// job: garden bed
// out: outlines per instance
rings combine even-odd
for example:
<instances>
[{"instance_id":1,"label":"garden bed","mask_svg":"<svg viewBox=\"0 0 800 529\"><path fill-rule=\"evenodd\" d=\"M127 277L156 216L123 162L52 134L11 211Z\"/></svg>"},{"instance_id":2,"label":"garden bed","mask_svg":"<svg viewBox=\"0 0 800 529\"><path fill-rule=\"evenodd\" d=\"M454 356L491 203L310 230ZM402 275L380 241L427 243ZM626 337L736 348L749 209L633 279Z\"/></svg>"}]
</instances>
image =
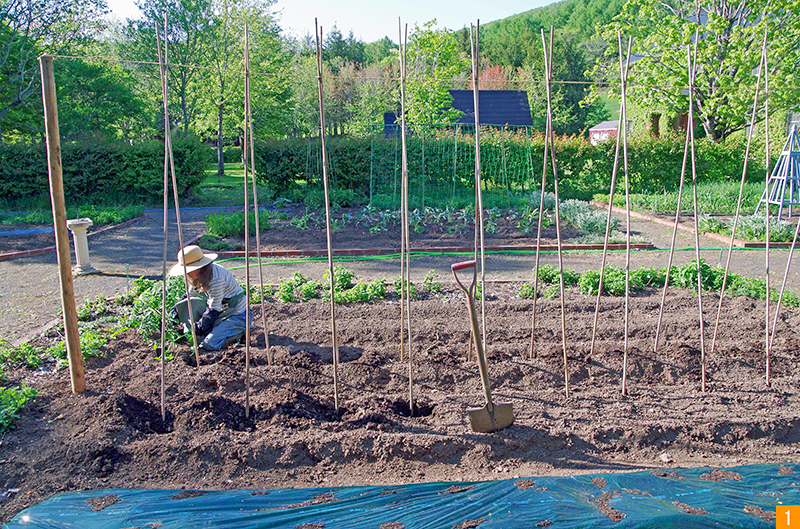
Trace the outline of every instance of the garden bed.
<instances>
[{"instance_id":1,"label":"garden bed","mask_svg":"<svg viewBox=\"0 0 800 529\"><path fill-rule=\"evenodd\" d=\"M266 316L275 363L268 365L263 336L254 328L250 373L250 417L245 416L244 346L238 345L217 353L203 353L199 369L185 343L166 364L166 422L160 414L160 364L150 343L129 329L101 348L106 357L90 358L86 366L87 392L71 395L68 374L49 363L35 371L9 371L9 384L25 379L39 393L0 444L0 486L4 492L2 519L57 492L86 489L141 488L232 489L415 483L429 481L473 480L677 466L728 466L748 463L797 461L795 445L800 439L800 412L797 329L800 309L784 309L771 358L772 385L764 383L763 303L746 297L726 299L716 352L708 358L708 392L700 393L700 360L696 297L684 289L669 290L659 351L653 354L654 323L661 292L649 289L631 298L627 397L621 397L623 298L602 298L597 348L589 353L595 298L572 291L567 294L567 332L571 397L566 400L559 299L538 299L536 355L529 360L532 301L518 297L520 284L488 285L487 314L489 370L496 398L514 403L515 425L494 434L477 434L470 431L465 408L484 403L477 365L465 359L470 328L462 294L449 288L423 296L412 303L415 415L409 416L408 363L399 361L400 304L394 299L336 306L340 353L340 410L334 409L328 303L266 303ZM705 295L706 321L714 321L716 294ZM112 308L101 327L117 321ZM38 345L61 338L54 331Z\"/></svg>"},{"instance_id":2,"label":"garden bed","mask_svg":"<svg viewBox=\"0 0 800 529\"><path fill-rule=\"evenodd\" d=\"M401 220L399 212L365 207L339 209L332 213L332 240L335 249L366 249L399 250L401 243ZM276 252L297 250L312 251L326 250L325 210L311 210L301 207L291 207L278 211L262 211L259 216L261 249L266 252ZM436 209L428 208L422 211L414 210L409 213L410 246L414 249L430 249L472 247L475 240L474 212L467 210ZM537 244L538 210L523 207L519 210L488 209L484 218L484 245L488 247L533 247ZM232 214L213 214L206 218L206 233L197 243L211 251L238 251L244 249L243 229L244 215L240 212ZM594 222L588 231L577 215L562 218L561 235L563 244L602 244L606 218L604 211L592 210L587 203L582 203ZM553 211L548 209L543 220L541 244L554 247L558 243ZM612 242L624 242L624 234L614 231ZM249 242L251 252L256 250L256 241L253 235ZM250 230L254 234L255 215L250 214ZM635 242L644 242L637 238Z\"/></svg>"}]
</instances>

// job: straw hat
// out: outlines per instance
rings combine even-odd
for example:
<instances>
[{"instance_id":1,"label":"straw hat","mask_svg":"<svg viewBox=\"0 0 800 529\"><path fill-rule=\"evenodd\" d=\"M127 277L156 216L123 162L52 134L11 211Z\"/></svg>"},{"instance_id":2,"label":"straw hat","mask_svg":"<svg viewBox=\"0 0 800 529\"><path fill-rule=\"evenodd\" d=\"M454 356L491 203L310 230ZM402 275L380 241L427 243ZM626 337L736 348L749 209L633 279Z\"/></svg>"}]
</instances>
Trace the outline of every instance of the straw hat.
<instances>
[{"instance_id":1,"label":"straw hat","mask_svg":"<svg viewBox=\"0 0 800 529\"><path fill-rule=\"evenodd\" d=\"M177 259L178 262L171 267L169 271L169 276L177 276L194 271L212 263L218 256L218 254L212 253L205 254L201 248L195 245L188 245L182 251L178 250ZM185 255L185 267L184 264L184 253Z\"/></svg>"}]
</instances>

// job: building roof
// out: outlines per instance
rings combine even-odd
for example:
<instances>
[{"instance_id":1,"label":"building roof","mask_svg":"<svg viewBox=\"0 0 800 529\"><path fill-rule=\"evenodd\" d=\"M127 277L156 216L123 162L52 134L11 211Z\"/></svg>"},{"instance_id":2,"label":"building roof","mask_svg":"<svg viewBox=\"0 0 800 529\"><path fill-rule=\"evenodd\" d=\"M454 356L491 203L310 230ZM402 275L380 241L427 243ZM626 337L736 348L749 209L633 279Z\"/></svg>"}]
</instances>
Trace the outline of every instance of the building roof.
<instances>
[{"instance_id":1,"label":"building roof","mask_svg":"<svg viewBox=\"0 0 800 529\"><path fill-rule=\"evenodd\" d=\"M532 118L527 93L519 90L479 90L479 116L481 124L503 126L501 125L532 126ZM458 122L462 124L474 124L474 90L450 90L449 92L453 98L451 107L464 112Z\"/></svg>"},{"instance_id":2,"label":"building roof","mask_svg":"<svg viewBox=\"0 0 800 529\"><path fill-rule=\"evenodd\" d=\"M594 126L589 129L590 132L605 131L616 131L618 127L618 121L604 121Z\"/></svg>"}]
</instances>

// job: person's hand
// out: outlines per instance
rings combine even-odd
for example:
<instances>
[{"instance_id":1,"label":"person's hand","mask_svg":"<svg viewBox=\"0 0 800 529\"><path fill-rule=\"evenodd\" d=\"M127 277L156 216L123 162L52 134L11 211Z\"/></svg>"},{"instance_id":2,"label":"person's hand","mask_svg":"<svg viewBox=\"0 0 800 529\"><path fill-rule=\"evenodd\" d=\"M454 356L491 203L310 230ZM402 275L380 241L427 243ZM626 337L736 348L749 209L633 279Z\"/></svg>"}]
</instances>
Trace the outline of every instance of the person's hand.
<instances>
[{"instance_id":1,"label":"person's hand","mask_svg":"<svg viewBox=\"0 0 800 529\"><path fill-rule=\"evenodd\" d=\"M205 335L212 330L214 323L219 315L221 311L214 310L207 307L202 315L195 323L195 330L197 334Z\"/></svg>"}]
</instances>

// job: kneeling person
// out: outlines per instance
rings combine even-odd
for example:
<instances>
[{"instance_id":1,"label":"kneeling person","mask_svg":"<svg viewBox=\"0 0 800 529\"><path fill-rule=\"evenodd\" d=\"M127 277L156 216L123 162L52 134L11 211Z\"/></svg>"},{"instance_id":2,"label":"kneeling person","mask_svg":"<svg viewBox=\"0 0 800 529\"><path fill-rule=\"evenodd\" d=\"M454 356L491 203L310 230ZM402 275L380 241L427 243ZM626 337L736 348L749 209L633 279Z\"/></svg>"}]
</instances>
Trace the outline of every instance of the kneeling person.
<instances>
[{"instance_id":1,"label":"kneeling person","mask_svg":"<svg viewBox=\"0 0 800 529\"><path fill-rule=\"evenodd\" d=\"M246 314L247 300L244 291L230 271L213 262L219 255L212 253L204 254L203 250L195 245L191 245L178 252L177 258L178 262L169 269L169 276L179 276L186 272L189 281L191 304L195 318L195 330L198 336L205 336L199 346L206 350L217 350L240 339L246 328ZM175 310L182 321L188 326L189 318L185 300L175 305ZM178 307L184 302L183 308Z\"/></svg>"}]
</instances>

